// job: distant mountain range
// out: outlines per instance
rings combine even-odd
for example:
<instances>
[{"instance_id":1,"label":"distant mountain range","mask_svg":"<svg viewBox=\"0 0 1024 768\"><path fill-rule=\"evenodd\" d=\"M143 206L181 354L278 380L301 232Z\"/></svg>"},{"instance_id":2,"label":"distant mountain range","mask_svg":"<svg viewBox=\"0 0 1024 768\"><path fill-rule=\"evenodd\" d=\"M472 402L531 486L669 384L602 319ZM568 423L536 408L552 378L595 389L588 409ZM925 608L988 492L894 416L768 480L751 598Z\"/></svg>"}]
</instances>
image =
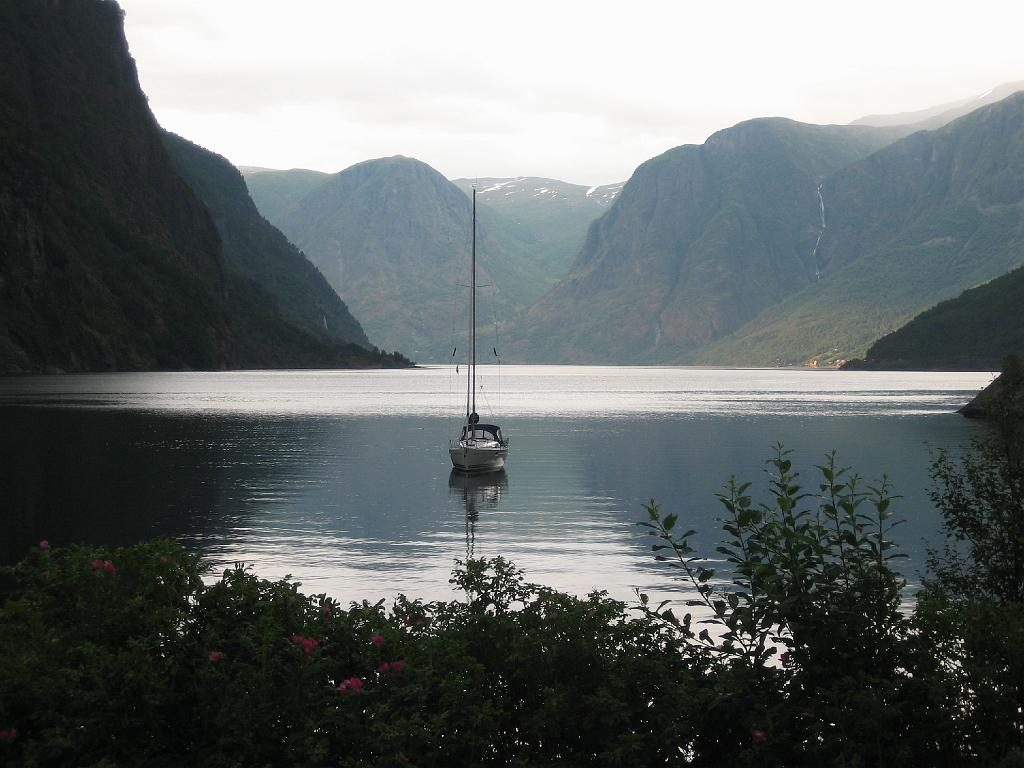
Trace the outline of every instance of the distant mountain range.
<instances>
[{"instance_id":1,"label":"distant mountain range","mask_svg":"<svg viewBox=\"0 0 1024 768\"><path fill-rule=\"evenodd\" d=\"M853 121L851 125L866 125L878 127L885 127L911 125L917 130L931 130L939 128L956 119L984 106L998 102L1019 91L1024 90L1024 80L999 85L981 94L916 111L884 115L869 115Z\"/></svg>"},{"instance_id":2,"label":"distant mountain range","mask_svg":"<svg viewBox=\"0 0 1024 768\"><path fill-rule=\"evenodd\" d=\"M289 212L274 222L317 265L373 337L386 347L399 347L421 361L448 359L468 324L468 293L471 235L471 201L463 191L429 166L414 159L399 156L363 162L318 182ZM482 209L478 228L478 255L481 323L488 327L533 302L550 282L536 262L525 260L514 238L497 239L493 230L508 223L494 210L489 217ZM248 176L255 189L269 177L266 172ZM284 179L297 178L291 170ZM266 196L265 186L256 199Z\"/></svg>"},{"instance_id":3,"label":"distant mountain range","mask_svg":"<svg viewBox=\"0 0 1024 768\"><path fill-rule=\"evenodd\" d=\"M241 166L238 170L243 174L250 194L260 213L272 223L281 221L296 209L303 198L319 185L324 183L330 178L330 174L304 169L278 170Z\"/></svg>"},{"instance_id":4,"label":"distant mountain range","mask_svg":"<svg viewBox=\"0 0 1024 768\"><path fill-rule=\"evenodd\" d=\"M464 328L469 238L468 196L477 188L481 281L493 289L482 291L487 325L507 324L563 276L583 242L588 227L614 200L623 184L589 187L554 180L528 177L448 181L431 167L410 158L399 157L368 161L334 175L300 169L281 171L250 167L242 168L252 197L264 215L309 254L376 339L408 351L419 360L447 359Z\"/></svg>"},{"instance_id":5,"label":"distant mountain range","mask_svg":"<svg viewBox=\"0 0 1024 768\"><path fill-rule=\"evenodd\" d=\"M402 365L408 361L374 348L400 349L423 361L444 361L465 335L472 186L477 189L482 324L507 359L527 362L704 363L739 365L830 365L867 354L869 365L988 367L1006 352L1021 351L1017 319L1024 260L1024 94L1019 81L982 95L916 112L867 117L846 126L808 125L781 118L754 119L718 132L702 144L677 147L642 164L627 183L588 188L543 177L447 179L422 162L401 156L365 161L335 174L244 168L244 179L225 159L158 128L139 86L116 4L105 0L0 0L0 338L0 372Z\"/></svg>"},{"instance_id":6,"label":"distant mountain range","mask_svg":"<svg viewBox=\"0 0 1024 768\"><path fill-rule=\"evenodd\" d=\"M848 126L816 126L779 118L754 119L716 133L703 144L678 147L641 165L627 183L593 188L534 177L458 179L453 183L467 193L475 186L491 255L508 268L506 276L494 278L508 359L527 362L702 363L737 365L833 365L864 353L870 343L935 303L1024 263L1018 229L1021 117L1016 92L1023 83L1009 83L979 96L912 113L865 117ZM350 203L339 195L325 205L320 191L331 177L314 172L246 169L246 179L261 210L310 253L373 333L414 350L424 359L442 360L452 331L437 332L445 274L428 270L426 282L411 286L419 270L380 271L378 263L402 254L408 265L417 251L449 252L458 247L441 237L428 219L396 205L364 209L358 218L342 213ZM379 229L379 215L408 220L410 228L403 242L372 236L376 257L362 260L344 252L351 247L366 253L365 230ZM431 196L445 185L421 186L414 196ZM392 190L405 182L388 175ZM395 337L388 325L405 327ZM430 310L412 318L418 305Z\"/></svg>"},{"instance_id":7,"label":"distant mountain range","mask_svg":"<svg viewBox=\"0 0 1024 768\"><path fill-rule=\"evenodd\" d=\"M588 187L547 178L518 177L506 178L458 179L453 182L468 194L476 187L478 200L484 212L483 219L502 241L517 249L521 258L536 264L543 274L544 287L548 288L565 275L583 243L590 224L605 212L621 191L625 183Z\"/></svg>"}]
</instances>

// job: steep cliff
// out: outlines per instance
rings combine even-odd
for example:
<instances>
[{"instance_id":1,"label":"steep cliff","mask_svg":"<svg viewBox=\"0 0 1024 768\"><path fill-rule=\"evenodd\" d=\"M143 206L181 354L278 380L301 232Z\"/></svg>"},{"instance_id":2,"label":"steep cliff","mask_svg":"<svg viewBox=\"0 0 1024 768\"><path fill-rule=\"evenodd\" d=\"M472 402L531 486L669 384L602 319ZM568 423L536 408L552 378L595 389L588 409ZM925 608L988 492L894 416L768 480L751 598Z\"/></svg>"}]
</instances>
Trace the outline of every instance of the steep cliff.
<instances>
[{"instance_id":1,"label":"steep cliff","mask_svg":"<svg viewBox=\"0 0 1024 768\"><path fill-rule=\"evenodd\" d=\"M639 166L607 213L591 226L585 243L568 276L530 310L514 349L518 357L534 360L594 362L682 362L705 344L724 336L786 296L816 282L821 275L815 247L822 230L818 186L827 175L867 155L900 135L899 129L809 125L779 118L752 120L714 134L702 145L680 146Z\"/></svg>"},{"instance_id":2,"label":"steep cliff","mask_svg":"<svg viewBox=\"0 0 1024 768\"><path fill-rule=\"evenodd\" d=\"M740 360L753 364L798 363L811 359L825 362L862 356L873 341L909 322L916 314L971 287L1005 274L1024 263L1024 92L961 117L938 130L917 132L832 175L821 186L827 221L819 249L824 278L774 306L698 357L700 361L724 363Z\"/></svg>"},{"instance_id":3,"label":"steep cliff","mask_svg":"<svg viewBox=\"0 0 1024 768\"><path fill-rule=\"evenodd\" d=\"M375 355L319 340L287 320L277 303L255 279L232 267L211 214L174 167L140 85L123 32L122 14L116 3L103 0L0 0L0 173L0 371L70 371L142 369L216 369L230 367L331 366L365 363Z\"/></svg>"}]
</instances>

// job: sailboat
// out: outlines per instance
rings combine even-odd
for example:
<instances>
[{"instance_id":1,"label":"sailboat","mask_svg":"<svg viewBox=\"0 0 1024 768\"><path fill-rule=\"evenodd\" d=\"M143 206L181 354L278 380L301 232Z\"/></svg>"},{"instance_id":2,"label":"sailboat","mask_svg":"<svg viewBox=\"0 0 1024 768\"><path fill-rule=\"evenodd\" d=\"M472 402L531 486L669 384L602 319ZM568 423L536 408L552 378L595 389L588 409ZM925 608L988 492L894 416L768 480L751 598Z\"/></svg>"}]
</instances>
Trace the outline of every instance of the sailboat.
<instances>
[{"instance_id":1,"label":"sailboat","mask_svg":"<svg viewBox=\"0 0 1024 768\"><path fill-rule=\"evenodd\" d=\"M503 470L510 445L497 425L482 423L476 409L476 204L476 188L472 195L472 227L470 317L470 351L467 378L466 413L460 436L449 443L449 454L455 471L472 473Z\"/></svg>"}]
</instances>

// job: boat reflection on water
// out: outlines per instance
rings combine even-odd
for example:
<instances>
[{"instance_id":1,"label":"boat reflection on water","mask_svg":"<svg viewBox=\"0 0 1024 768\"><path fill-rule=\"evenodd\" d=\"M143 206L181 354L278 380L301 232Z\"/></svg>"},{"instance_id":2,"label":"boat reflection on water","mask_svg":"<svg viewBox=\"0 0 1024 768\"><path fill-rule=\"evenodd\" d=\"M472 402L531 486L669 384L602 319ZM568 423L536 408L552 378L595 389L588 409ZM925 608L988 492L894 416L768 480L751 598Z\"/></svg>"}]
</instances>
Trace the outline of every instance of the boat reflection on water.
<instances>
[{"instance_id":1,"label":"boat reflection on water","mask_svg":"<svg viewBox=\"0 0 1024 768\"><path fill-rule=\"evenodd\" d=\"M505 470L479 475L466 474L453 469L449 477L449 493L462 499L465 511L466 541L466 559L472 558L475 541L475 529L481 510L499 510L502 496L508 489L508 478Z\"/></svg>"}]
</instances>

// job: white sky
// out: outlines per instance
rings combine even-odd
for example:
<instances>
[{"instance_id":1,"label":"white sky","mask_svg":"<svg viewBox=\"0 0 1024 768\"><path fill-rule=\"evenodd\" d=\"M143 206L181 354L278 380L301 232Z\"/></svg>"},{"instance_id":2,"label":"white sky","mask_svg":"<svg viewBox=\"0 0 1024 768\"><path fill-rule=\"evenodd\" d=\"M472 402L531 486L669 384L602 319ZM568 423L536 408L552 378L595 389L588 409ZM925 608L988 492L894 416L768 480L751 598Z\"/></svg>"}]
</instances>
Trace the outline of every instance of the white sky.
<instances>
[{"instance_id":1,"label":"white sky","mask_svg":"<svg viewBox=\"0 0 1024 768\"><path fill-rule=\"evenodd\" d=\"M845 123L865 114L909 111L981 93L1002 82L1024 79L1024 4L1021 0L812 2L677 2L580 0L377 1L323 0L123 0L128 41L153 110L162 125L242 165L337 171L366 159L403 153L429 163L449 178L532 175L585 184L625 181L639 163L676 145L701 142L712 132L753 116L781 115L808 122Z\"/></svg>"}]
</instances>

